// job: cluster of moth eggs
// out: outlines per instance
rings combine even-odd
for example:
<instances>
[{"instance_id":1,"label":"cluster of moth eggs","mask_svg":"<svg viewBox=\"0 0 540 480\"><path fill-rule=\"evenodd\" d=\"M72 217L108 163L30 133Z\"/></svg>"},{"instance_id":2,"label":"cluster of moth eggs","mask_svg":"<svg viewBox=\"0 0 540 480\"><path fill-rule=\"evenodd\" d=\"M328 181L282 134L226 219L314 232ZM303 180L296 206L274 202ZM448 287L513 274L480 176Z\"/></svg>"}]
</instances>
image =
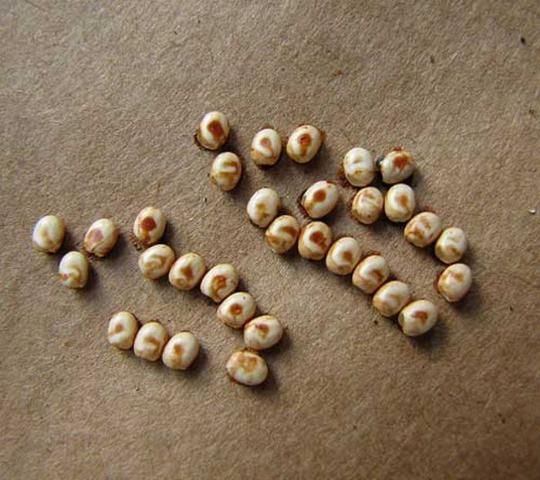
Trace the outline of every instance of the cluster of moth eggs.
<instances>
[{"instance_id":1,"label":"cluster of moth eggs","mask_svg":"<svg viewBox=\"0 0 540 480\"><path fill-rule=\"evenodd\" d=\"M369 151L363 148L357 147L350 150L344 157L342 166L345 177L352 186L361 187L352 200L351 215L362 224L370 225L377 221L383 213L391 221L397 223L405 223L404 236L408 242L420 248L425 248L435 243L434 253L438 259L449 266L440 276L437 283L437 290L449 302L459 301L464 297L472 285L472 274L470 268L462 263L459 267L451 265L459 261L467 251L467 239L463 230L457 227L442 228L442 221L435 213L427 211L421 212L415 215L416 201L414 190L404 182L414 172L416 163L411 154L400 147L395 148L376 163ZM375 179L376 170L380 171L382 182L392 185L384 196L378 188L368 185ZM458 276L452 273L459 269Z\"/></svg>"},{"instance_id":2,"label":"cluster of moth eggs","mask_svg":"<svg viewBox=\"0 0 540 480\"><path fill-rule=\"evenodd\" d=\"M361 247L358 241L352 237L342 237L334 240L331 226L319 220L320 211L331 213L340 195L334 196L329 182L318 182L306 191L301 201L306 212L312 212L315 217L301 229L295 217L288 215L278 215L280 204L279 195L273 190L266 188L256 191L249 200L246 209L250 221L258 227L266 228L265 235L266 244L276 253L283 254L291 250L297 244L299 255L309 260L325 260L327 269L337 275L352 275L352 284L367 294L374 294L373 305L382 315L390 317L400 314L398 320L403 332L410 336L420 335L431 329L437 321L437 310L434 304L426 300L411 301L411 293L408 285L399 281L392 281L385 283L390 277L390 270L386 261L381 255L370 255L363 259ZM330 198L331 206L325 205L322 210L313 207L310 202L316 198L323 202ZM326 192L318 197L317 192Z\"/></svg>"},{"instance_id":3,"label":"cluster of moth eggs","mask_svg":"<svg viewBox=\"0 0 540 480\"><path fill-rule=\"evenodd\" d=\"M279 161L284 147L288 157L295 162L302 164L310 162L318 153L324 141L324 132L312 125L302 125L293 130L285 143L277 130L269 127L262 129L255 134L252 140L250 150L250 157L255 164L260 167L269 167L274 165ZM222 112L213 111L204 115L200 122L195 135L196 142L203 148L212 151L218 151L227 144L230 132L230 125L228 119ZM216 156L211 166L210 175L211 181L223 191L233 190L239 184L242 174L242 163L238 155L232 152L225 151Z\"/></svg>"},{"instance_id":4,"label":"cluster of moth eggs","mask_svg":"<svg viewBox=\"0 0 540 480\"><path fill-rule=\"evenodd\" d=\"M190 332L186 331L180 332L170 338L163 324L155 321L148 322L141 326L135 316L131 312L122 311L113 315L109 321L107 335L108 340L110 344L122 350L129 350L133 348L134 354L138 357L153 362L160 359L169 368L177 370L185 370L190 367L200 352L200 345L198 339Z\"/></svg>"},{"instance_id":5,"label":"cluster of moth eggs","mask_svg":"<svg viewBox=\"0 0 540 480\"><path fill-rule=\"evenodd\" d=\"M239 383L251 386L264 382L269 371L265 361L257 352L271 347L279 342L283 334L283 326L273 315L263 315L256 317L256 302L249 292L236 292L240 280L238 272L233 265L226 263L218 264L207 270L206 264L202 256L192 251L176 258L173 249L164 244L156 244L160 239L160 235L153 235L151 244L146 242L148 248L139 256L139 267L144 276L154 280L167 275L171 285L180 290L190 290L200 285L200 292L219 305L217 312L218 319L231 328L243 329L245 349L233 353L227 362L226 369L230 377ZM156 222L147 222L144 213L151 213L154 220L159 218L161 222L166 222L165 217L156 209L150 210L146 209L137 216L134 227L134 233L139 232L138 240L143 236L147 239L152 232L146 232L143 223L163 233L165 226ZM173 350L167 348L168 344L163 349L163 363L170 367L173 362L166 359L172 355ZM137 339L135 339L134 351L136 355L146 357L137 353ZM157 352L154 361L158 359ZM154 330L159 328L154 325ZM153 342L156 346L159 342Z\"/></svg>"},{"instance_id":6,"label":"cluster of moth eggs","mask_svg":"<svg viewBox=\"0 0 540 480\"><path fill-rule=\"evenodd\" d=\"M216 265L208 270L202 256L191 251L177 258L173 249L160 241L165 231L167 220L162 211L154 207L146 207L138 213L133 225L133 233L136 243L146 249L139 255L138 266L145 278L155 280L167 275L172 286L180 290L190 290L199 285L202 293L217 303L222 302L218 310L218 318L232 328L242 328L246 349L232 353L226 365L227 372L235 381L247 385L256 385L264 382L268 373L266 362L257 352L271 347L280 341L284 331L281 324L272 314L255 317L256 305L252 296L246 292L236 292L240 277L234 266L225 263ZM109 343L121 349L128 350L133 348L135 355L149 361L157 361L160 357L164 364L170 368L184 370L190 366L198 354L200 347L197 338L190 332L181 332L170 338L165 329L159 322L152 321L141 326L132 313L120 311L110 319L108 330ZM103 257L111 251L118 238L118 229L110 219L100 219L92 224L84 238L84 248L86 254L76 251L67 252L60 261L59 272L62 284L71 288L83 288L87 283L89 272L88 254ZM55 254L62 246L65 234L65 226L63 220L55 216L49 215L37 221L32 235L33 245L37 250Z\"/></svg>"},{"instance_id":7,"label":"cluster of moth eggs","mask_svg":"<svg viewBox=\"0 0 540 480\"><path fill-rule=\"evenodd\" d=\"M58 269L58 276L62 285L74 289L80 289L86 286L89 278L90 266L87 255L92 255L98 257L106 257L118 242L119 229L111 219L103 218L93 222L85 234L83 242L83 252L72 250L63 255L60 261ZM64 220L54 215L46 215L38 220L34 227L32 234L32 242L35 249L42 252L51 254L56 253L61 249L65 238L66 229Z\"/></svg>"}]
</instances>

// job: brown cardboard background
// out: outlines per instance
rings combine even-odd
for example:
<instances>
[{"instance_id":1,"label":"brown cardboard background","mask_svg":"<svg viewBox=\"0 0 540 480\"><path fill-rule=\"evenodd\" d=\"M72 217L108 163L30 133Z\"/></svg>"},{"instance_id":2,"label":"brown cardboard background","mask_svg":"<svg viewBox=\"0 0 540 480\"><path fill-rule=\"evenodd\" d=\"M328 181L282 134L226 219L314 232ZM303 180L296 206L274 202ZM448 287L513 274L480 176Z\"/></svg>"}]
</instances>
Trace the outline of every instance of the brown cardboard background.
<instances>
[{"instance_id":1,"label":"brown cardboard background","mask_svg":"<svg viewBox=\"0 0 540 480\"><path fill-rule=\"evenodd\" d=\"M0 469L3 478L427 478L533 478L540 470L539 359L539 216L527 212L539 206L540 96L540 9L537 2L291 2L81 2L4 0L0 4L1 205L1 261L0 380L1 412ZM370 308L369 301L345 281L295 256L276 257L263 245L261 233L245 219L244 206L252 191L267 184L279 190L292 210L300 191L316 179L333 178L342 155L357 143L380 153L400 143L417 156L420 169L414 181L419 203L437 210L447 224L458 224L468 232L472 247L467 259L475 271L475 284L466 302L453 308L436 295L431 285L441 266L429 255L405 244L398 227L382 222L372 229L354 224L343 205L331 221L336 233L358 235L366 249L383 251L397 276L410 282L416 296L436 300L442 321L429 337L412 342ZM228 260L238 266L246 288L255 295L261 310L275 313L288 326L288 339L267 356L273 377L263 389L251 390L230 383L223 371L227 356L242 338L216 321L215 308L198 293L179 294L163 282L144 281L136 268L137 254L124 238L111 258L93 263L95 274L89 288L80 292L64 290L54 278L58 260L31 251L31 227L39 216L55 212L66 219L72 243L79 243L88 225L99 216L113 216L126 235L138 210L149 203L162 207L171 221L166 240L179 252L196 249L211 263ZM285 134L301 122L311 121L327 131L327 144L316 162L306 168L284 159L272 171L258 171L248 160L240 189L230 194L219 193L206 178L213 155L193 147L192 135L200 115L212 108L227 112L234 129L232 145L245 158L253 132L269 122ZM171 332L188 328L200 337L205 353L193 372L177 373L111 349L104 335L109 314L118 309L132 310L142 320L160 318Z\"/></svg>"}]
</instances>

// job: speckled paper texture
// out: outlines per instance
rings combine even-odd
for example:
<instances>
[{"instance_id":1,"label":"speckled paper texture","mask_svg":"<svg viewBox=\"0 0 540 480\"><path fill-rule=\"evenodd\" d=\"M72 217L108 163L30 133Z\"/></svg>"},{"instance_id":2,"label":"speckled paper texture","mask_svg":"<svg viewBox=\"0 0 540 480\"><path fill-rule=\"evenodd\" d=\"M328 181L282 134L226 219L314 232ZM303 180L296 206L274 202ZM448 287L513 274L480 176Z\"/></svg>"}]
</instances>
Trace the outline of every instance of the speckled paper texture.
<instances>
[{"instance_id":1,"label":"speckled paper texture","mask_svg":"<svg viewBox=\"0 0 540 480\"><path fill-rule=\"evenodd\" d=\"M1 281L0 286L0 478L5 479L125 479L152 478L227 479L534 479L540 473L540 342L539 213L529 213L539 209L540 125L540 8L537 1L466 2L240 1L194 2L2 0L0 6ZM365 253L379 250L388 260L395 276L409 283L416 297L433 300L440 309L440 322L426 338L412 340L371 308L369 298L319 263L307 262L296 255L276 256L265 246L262 231L248 223L244 208L253 191L267 185L279 191L287 208L301 219L296 199L314 180L335 179L344 152L359 144L379 155L399 144L413 152L419 165L413 182L419 206L437 211L445 225L461 226L472 243L465 260L474 270L474 285L466 300L452 307L432 289L441 266L429 251L420 251L404 241L401 227L382 221L369 228L352 221L346 206L355 190L341 187L342 204L328 220L337 235L354 235ZM255 295L260 311L274 314L288 327L285 341L266 355L272 377L263 388L251 389L230 383L223 368L230 353L242 344L241 335L217 322L215 305L197 292L184 293L141 277L129 235L136 213L148 204L161 207L169 219L165 240L178 252L197 251L211 264L231 261L241 273L242 287ZM85 230L96 219L108 215L121 226L122 238L110 258L92 261L92 281L83 292L64 289L55 277L60 255L42 255L31 250L31 227L40 216L51 213L64 217L69 234L65 247L80 247ZM180 373L115 350L106 341L106 325L111 312L129 309L143 321L159 318L171 334L188 328L201 340L203 354L191 371ZM315 161L302 167L284 158L272 169L258 170L249 159L249 145L256 130L271 124L284 135L305 121L326 131L326 144ZM207 177L214 154L198 149L192 140L199 118L212 108L226 112L232 125L231 148L244 158L244 175L238 188L224 195Z\"/></svg>"}]
</instances>

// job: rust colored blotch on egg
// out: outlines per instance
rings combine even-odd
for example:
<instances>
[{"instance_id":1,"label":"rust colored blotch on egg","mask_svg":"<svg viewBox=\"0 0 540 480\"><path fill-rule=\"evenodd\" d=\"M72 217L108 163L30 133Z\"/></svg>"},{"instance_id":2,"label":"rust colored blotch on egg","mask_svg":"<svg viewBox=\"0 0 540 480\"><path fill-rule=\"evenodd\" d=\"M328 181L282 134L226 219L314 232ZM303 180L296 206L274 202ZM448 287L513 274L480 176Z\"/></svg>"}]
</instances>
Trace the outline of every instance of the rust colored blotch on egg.
<instances>
[{"instance_id":1,"label":"rust colored blotch on egg","mask_svg":"<svg viewBox=\"0 0 540 480\"><path fill-rule=\"evenodd\" d=\"M93 231L92 229L88 235L90 242L101 242L99 241L103 240L103 233L98 229L94 229Z\"/></svg>"},{"instance_id":2,"label":"rust colored blotch on egg","mask_svg":"<svg viewBox=\"0 0 540 480\"><path fill-rule=\"evenodd\" d=\"M318 202L323 202L326 198L326 192L323 190L319 190L314 193L314 200Z\"/></svg>"},{"instance_id":3,"label":"rust colored blotch on egg","mask_svg":"<svg viewBox=\"0 0 540 480\"><path fill-rule=\"evenodd\" d=\"M250 356L245 356L245 355L240 358L239 363L241 367L242 368L247 372L251 372L256 368L257 364L257 359Z\"/></svg>"},{"instance_id":4,"label":"rust colored blotch on egg","mask_svg":"<svg viewBox=\"0 0 540 480\"><path fill-rule=\"evenodd\" d=\"M345 251L342 256L347 262L351 263L353 260L353 256L351 252L349 251Z\"/></svg>"},{"instance_id":5,"label":"rust colored blotch on egg","mask_svg":"<svg viewBox=\"0 0 540 480\"><path fill-rule=\"evenodd\" d=\"M398 203L404 208L408 208L408 203L409 205L408 198L406 195L402 195L398 197Z\"/></svg>"},{"instance_id":6,"label":"rust colored blotch on egg","mask_svg":"<svg viewBox=\"0 0 540 480\"><path fill-rule=\"evenodd\" d=\"M150 231L156 228L156 223L154 219L150 217L147 217L143 219L141 223L141 228L146 231Z\"/></svg>"},{"instance_id":7,"label":"rust colored blotch on egg","mask_svg":"<svg viewBox=\"0 0 540 480\"><path fill-rule=\"evenodd\" d=\"M370 272L376 277L378 282L382 282L385 278L385 277L384 273L377 269L374 269Z\"/></svg>"},{"instance_id":8,"label":"rust colored blotch on egg","mask_svg":"<svg viewBox=\"0 0 540 480\"><path fill-rule=\"evenodd\" d=\"M208 129L215 138L219 138L223 136L224 132L221 123L218 121L213 121L208 124Z\"/></svg>"},{"instance_id":9,"label":"rust colored blotch on egg","mask_svg":"<svg viewBox=\"0 0 540 480\"><path fill-rule=\"evenodd\" d=\"M457 272L451 271L453 272L450 272L453 277L460 283L464 281L464 276L461 272Z\"/></svg>"},{"instance_id":10,"label":"rust colored blotch on egg","mask_svg":"<svg viewBox=\"0 0 540 480\"><path fill-rule=\"evenodd\" d=\"M299 142L302 146L307 147L311 144L311 136L308 134L304 134L300 136L299 141Z\"/></svg>"},{"instance_id":11,"label":"rust colored blotch on egg","mask_svg":"<svg viewBox=\"0 0 540 480\"><path fill-rule=\"evenodd\" d=\"M181 356L183 351L182 346L178 344L175 344L174 347L174 351L176 355Z\"/></svg>"},{"instance_id":12,"label":"rust colored blotch on egg","mask_svg":"<svg viewBox=\"0 0 540 480\"><path fill-rule=\"evenodd\" d=\"M431 229L431 223L427 218L423 217L420 218L420 223L427 229Z\"/></svg>"},{"instance_id":13,"label":"rust colored blotch on egg","mask_svg":"<svg viewBox=\"0 0 540 480\"><path fill-rule=\"evenodd\" d=\"M297 231L294 227L288 226L284 226L283 228L282 226L282 231L286 233L292 237L295 237L297 233Z\"/></svg>"},{"instance_id":14,"label":"rust colored blotch on egg","mask_svg":"<svg viewBox=\"0 0 540 480\"><path fill-rule=\"evenodd\" d=\"M117 324L115 328L115 333L119 333L123 331L124 329L122 325L121 324Z\"/></svg>"},{"instance_id":15,"label":"rust colored blotch on egg","mask_svg":"<svg viewBox=\"0 0 540 480\"><path fill-rule=\"evenodd\" d=\"M226 286L226 277L222 275L218 275L213 279L212 284L212 290L214 294L216 294L222 289Z\"/></svg>"},{"instance_id":16,"label":"rust colored blotch on egg","mask_svg":"<svg viewBox=\"0 0 540 480\"><path fill-rule=\"evenodd\" d=\"M413 317L417 318L423 322L425 322L428 318L428 313L424 311L420 310L417 311L413 313Z\"/></svg>"},{"instance_id":17,"label":"rust colored blotch on egg","mask_svg":"<svg viewBox=\"0 0 540 480\"><path fill-rule=\"evenodd\" d=\"M267 325L261 324L257 324L256 327L257 330L259 330L262 336L265 337L267 336L269 331L269 327Z\"/></svg>"},{"instance_id":18,"label":"rust colored blotch on egg","mask_svg":"<svg viewBox=\"0 0 540 480\"><path fill-rule=\"evenodd\" d=\"M324 234L320 231L314 231L310 236L310 240L312 241L319 246L324 249L326 246L325 238Z\"/></svg>"},{"instance_id":19,"label":"rust colored blotch on egg","mask_svg":"<svg viewBox=\"0 0 540 480\"><path fill-rule=\"evenodd\" d=\"M401 154L402 155L398 155L393 159L394 166L400 170L402 170L409 164L409 160L407 155Z\"/></svg>"},{"instance_id":20,"label":"rust colored blotch on egg","mask_svg":"<svg viewBox=\"0 0 540 480\"><path fill-rule=\"evenodd\" d=\"M160 341L157 339L153 337L149 336L144 340L148 343L154 346L156 351L157 350L160 349L161 345Z\"/></svg>"},{"instance_id":21,"label":"rust colored blotch on egg","mask_svg":"<svg viewBox=\"0 0 540 480\"><path fill-rule=\"evenodd\" d=\"M232 168L234 170L231 172L225 172L229 175L236 175L239 171L239 167L237 163L233 161L226 161L225 163L224 161L224 166Z\"/></svg>"},{"instance_id":22,"label":"rust colored blotch on egg","mask_svg":"<svg viewBox=\"0 0 540 480\"><path fill-rule=\"evenodd\" d=\"M243 311L243 307L239 304L234 303L236 304L231 305L230 310L229 310L232 315L235 316L241 315Z\"/></svg>"},{"instance_id":23,"label":"rust colored blotch on egg","mask_svg":"<svg viewBox=\"0 0 540 480\"><path fill-rule=\"evenodd\" d=\"M272 149L272 145L270 140L268 137L264 137L260 142L261 145L266 148L271 149Z\"/></svg>"},{"instance_id":24,"label":"rust colored blotch on egg","mask_svg":"<svg viewBox=\"0 0 540 480\"><path fill-rule=\"evenodd\" d=\"M191 266L187 265L189 266L182 267L181 270L182 273L186 278L191 280L193 277L193 272Z\"/></svg>"}]
</instances>

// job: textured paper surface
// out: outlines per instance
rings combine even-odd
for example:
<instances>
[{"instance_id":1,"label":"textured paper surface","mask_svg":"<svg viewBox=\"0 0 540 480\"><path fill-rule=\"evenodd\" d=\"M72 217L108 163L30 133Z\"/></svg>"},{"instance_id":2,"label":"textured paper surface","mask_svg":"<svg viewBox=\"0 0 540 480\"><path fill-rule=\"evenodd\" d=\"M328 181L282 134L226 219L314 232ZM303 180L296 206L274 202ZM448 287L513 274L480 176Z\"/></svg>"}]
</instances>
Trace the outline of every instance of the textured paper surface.
<instances>
[{"instance_id":1,"label":"textured paper surface","mask_svg":"<svg viewBox=\"0 0 540 480\"><path fill-rule=\"evenodd\" d=\"M1 256L0 385L1 407L0 476L5 479L80 478L143 478L528 479L539 475L539 219L539 203L540 99L540 8L534 0L511 2L125 2L4 1L0 3L1 196L2 200ZM248 223L243 210L252 191L265 185L276 188L295 215L297 195L316 179L334 178L344 152L359 144L379 154L398 144L414 152L420 165L413 181L419 204L439 212L446 225L459 225L467 231L472 246L466 258L475 272L475 286L461 306L448 306L432 289L440 266L429 252L416 250L401 238L401 228L382 221L370 229L350 220L345 204L354 191L342 189L344 202L330 220L336 234L356 235L365 249L383 252L396 276L410 283L415 295L436 301L442 321L428 337L412 341L370 308L369 300L344 280L294 255L279 258L264 247L262 232ZM215 307L198 293L178 293L166 283L143 280L128 235L136 212L149 204L161 207L170 220L165 240L179 252L198 251L211 263L233 262L262 311L276 314L288 328L287 340L266 356L273 376L261 390L232 385L223 371L226 359L242 337L216 321ZM80 292L62 288L55 277L59 256L43 256L31 250L30 235L35 220L51 212L66 219L70 245L80 246L86 228L97 218L110 215L121 225L123 237L111 258L93 262L91 286ZM173 332L189 328L200 338L204 352L193 371L181 374L116 351L105 342L108 316L119 309L131 310L143 321L158 318ZM318 159L308 166L294 165L285 158L272 170L260 171L247 159L252 134L269 123L284 134L304 121L324 128L328 140ZM224 195L211 185L207 177L213 154L195 148L192 138L199 117L211 108L225 111L233 125L232 148L244 157L245 175L238 190Z\"/></svg>"}]
</instances>

